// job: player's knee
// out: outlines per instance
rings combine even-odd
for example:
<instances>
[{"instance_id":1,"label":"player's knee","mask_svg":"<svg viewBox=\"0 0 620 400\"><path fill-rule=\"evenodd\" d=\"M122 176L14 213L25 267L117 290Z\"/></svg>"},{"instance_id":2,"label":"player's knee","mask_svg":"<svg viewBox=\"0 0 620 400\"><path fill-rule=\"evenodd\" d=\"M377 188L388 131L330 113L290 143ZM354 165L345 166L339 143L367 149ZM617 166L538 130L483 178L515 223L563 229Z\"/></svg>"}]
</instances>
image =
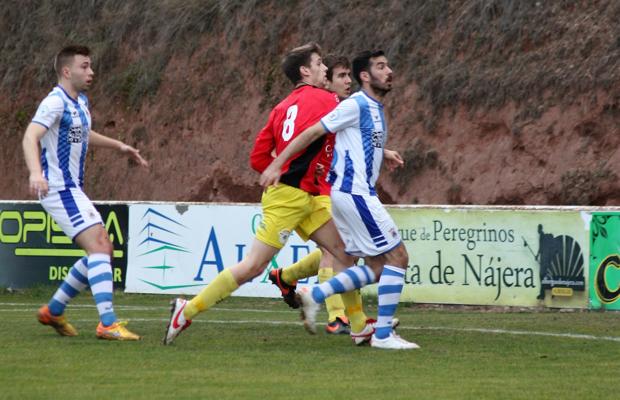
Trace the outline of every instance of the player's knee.
<instances>
[{"instance_id":1,"label":"player's knee","mask_svg":"<svg viewBox=\"0 0 620 400\"><path fill-rule=\"evenodd\" d=\"M101 253L110 255L112 258L114 248L112 244L108 238L107 235L101 235L97 238L96 247L97 247L96 251Z\"/></svg>"},{"instance_id":2,"label":"player's knee","mask_svg":"<svg viewBox=\"0 0 620 400\"><path fill-rule=\"evenodd\" d=\"M408 253L404 245L401 244L393 250L393 264L398 267L405 268L407 267L409 259Z\"/></svg>"},{"instance_id":3,"label":"player's knee","mask_svg":"<svg viewBox=\"0 0 620 400\"><path fill-rule=\"evenodd\" d=\"M408 266L409 258L408 253L405 249L402 253L401 259L400 261L400 265L406 268Z\"/></svg>"}]
</instances>

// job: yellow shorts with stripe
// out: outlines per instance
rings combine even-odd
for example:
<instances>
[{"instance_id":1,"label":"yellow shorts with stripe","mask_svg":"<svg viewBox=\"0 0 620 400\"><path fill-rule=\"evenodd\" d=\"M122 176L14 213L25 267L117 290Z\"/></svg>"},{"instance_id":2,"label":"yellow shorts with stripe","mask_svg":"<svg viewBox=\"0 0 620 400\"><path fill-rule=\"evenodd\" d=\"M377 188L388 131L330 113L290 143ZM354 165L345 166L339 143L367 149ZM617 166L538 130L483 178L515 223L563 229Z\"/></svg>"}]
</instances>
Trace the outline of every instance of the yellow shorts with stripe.
<instances>
[{"instance_id":1,"label":"yellow shorts with stripe","mask_svg":"<svg viewBox=\"0 0 620 400\"><path fill-rule=\"evenodd\" d=\"M256 238L266 244L279 249L285 245L292 231L296 231L303 240L307 241L315 231L331 219L331 201L329 196L314 196L298 188L280 183L276 186L270 186L263 194L261 199L263 216L262 220L256 232Z\"/></svg>"}]
</instances>

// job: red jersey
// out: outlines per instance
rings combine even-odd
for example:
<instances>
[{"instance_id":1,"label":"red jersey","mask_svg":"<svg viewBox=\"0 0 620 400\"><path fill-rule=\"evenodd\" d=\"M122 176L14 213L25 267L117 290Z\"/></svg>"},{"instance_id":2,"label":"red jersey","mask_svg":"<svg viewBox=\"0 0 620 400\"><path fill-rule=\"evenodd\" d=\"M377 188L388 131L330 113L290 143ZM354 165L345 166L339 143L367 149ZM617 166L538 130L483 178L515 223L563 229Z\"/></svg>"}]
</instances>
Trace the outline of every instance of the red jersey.
<instances>
[{"instance_id":1,"label":"red jersey","mask_svg":"<svg viewBox=\"0 0 620 400\"><path fill-rule=\"evenodd\" d=\"M338 103L338 97L333 93L309 85L305 85L295 89L282 101L271 112L267 123L257 136L255 143L250 155L250 163L252 168L261 173L265 170L274 159L273 152L280 154L287 145L297 136L335 108ZM335 135L327 134L296 154L283 165L280 182L303 190L312 194L329 194L329 185L325 179L331 163ZM324 172L322 176L316 176L316 166L318 162L324 166Z\"/></svg>"}]
</instances>

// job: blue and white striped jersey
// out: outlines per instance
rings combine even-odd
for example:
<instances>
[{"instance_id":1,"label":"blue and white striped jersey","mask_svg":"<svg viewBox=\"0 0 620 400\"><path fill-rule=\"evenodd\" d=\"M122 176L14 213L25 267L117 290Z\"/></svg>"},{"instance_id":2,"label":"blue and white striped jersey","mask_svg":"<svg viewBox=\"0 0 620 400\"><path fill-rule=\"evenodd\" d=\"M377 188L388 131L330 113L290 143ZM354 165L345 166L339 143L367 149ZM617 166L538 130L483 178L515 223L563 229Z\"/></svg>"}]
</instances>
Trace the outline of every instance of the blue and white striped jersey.
<instances>
[{"instance_id":1,"label":"blue and white striped jersey","mask_svg":"<svg viewBox=\"0 0 620 400\"><path fill-rule=\"evenodd\" d=\"M88 108L88 101L84 93L79 94L77 101L68 95L61 86L56 86L41 103L32 121L45 127L47 131L41 139L41 163L44 175L48 181L50 188L61 190L72 187L83 187L84 167L91 123L91 118Z\"/></svg>"},{"instance_id":2,"label":"blue and white striped jersey","mask_svg":"<svg viewBox=\"0 0 620 400\"><path fill-rule=\"evenodd\" d=\"M333 111L320 120L326 130L336 134L336 141L333 159L328 178L333 190L354 194L365 194L376 195L375 184L379 174L383 158L384 145L387 138L387 127L383 111L383 105L360 90L340 103Z\"/></svg>"}]
</instances>

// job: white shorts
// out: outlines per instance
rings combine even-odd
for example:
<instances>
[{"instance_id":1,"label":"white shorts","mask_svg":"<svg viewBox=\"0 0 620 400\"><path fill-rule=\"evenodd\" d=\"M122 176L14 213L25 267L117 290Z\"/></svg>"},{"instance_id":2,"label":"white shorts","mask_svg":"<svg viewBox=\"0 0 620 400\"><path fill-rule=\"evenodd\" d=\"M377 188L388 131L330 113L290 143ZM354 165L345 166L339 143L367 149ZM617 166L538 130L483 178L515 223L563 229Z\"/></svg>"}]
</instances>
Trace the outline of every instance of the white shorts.
<instances>
[{"instance_id":1,"label":"white shorts","mask_svg":"<svg viewBox=\"0 0 620 400\"><path fill-rule=\"evenodd\" d=\"M350 194L332 190L331 194L332 204L332 217L344 243L346 252L352 255L361 257L368 256L375 256L389 252L402 242L397 228L392 218L376 196Z\"/></svg>"},{"instance_id":2,"label":"white shorts","mask_svg":"<svg viewBox=\"0 0 620 400\"><path fill-rule=\"evenodd\" d=\"M92 203L80 188L72 188L59 191L50 188L48 194L41 199L41 204L45 210L54 220L60 227L67 236L73 240L79 233L92 226L98 224L103 224L101 216Z\"/></svg>"}]
</instances>

